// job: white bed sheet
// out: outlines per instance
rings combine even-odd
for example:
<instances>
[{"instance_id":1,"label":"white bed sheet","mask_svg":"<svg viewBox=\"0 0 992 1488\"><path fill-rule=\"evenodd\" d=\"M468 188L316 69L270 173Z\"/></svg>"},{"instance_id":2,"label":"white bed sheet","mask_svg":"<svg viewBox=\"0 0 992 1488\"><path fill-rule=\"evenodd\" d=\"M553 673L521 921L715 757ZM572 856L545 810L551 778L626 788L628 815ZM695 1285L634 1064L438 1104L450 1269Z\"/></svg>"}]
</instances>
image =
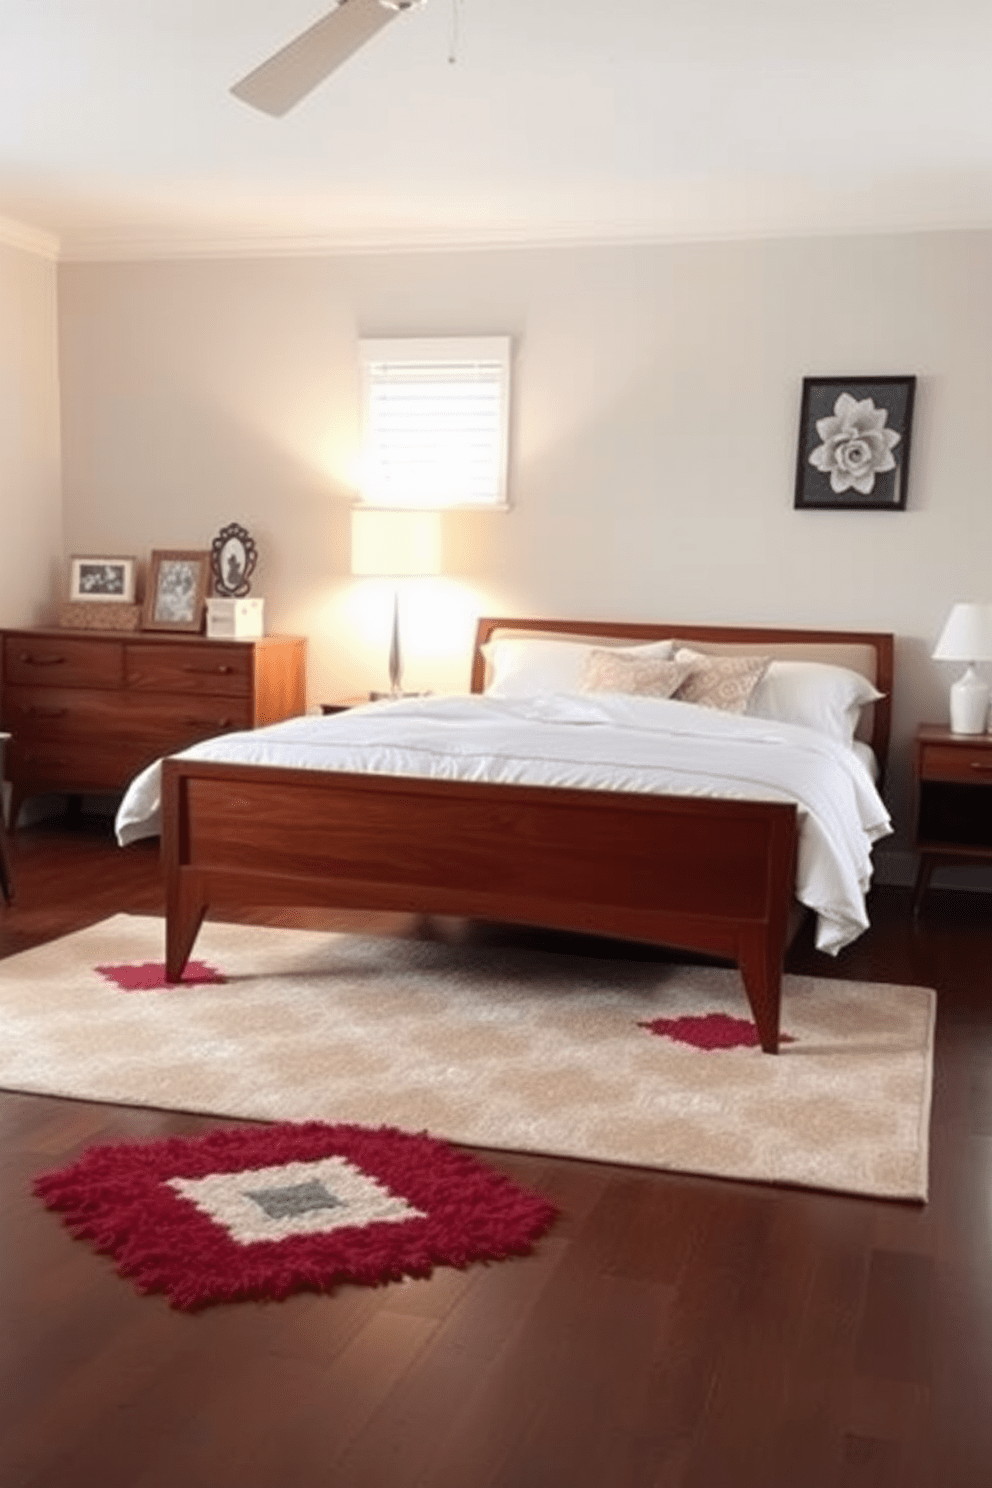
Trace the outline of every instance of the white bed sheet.
<instances>
[{"instance_id":1,"label":"white bed sheet","mask_svg":"<svg viewBox=\"0 0 992 1488\"><path fill-rule=\"evenodd\" d=\"M558 694L537 698L493 698L482 694L379 702L330 716L303 716L261 729L211 738L182 752L182 758L466 781L795 802L800 810L796 897L817 914L816 945L834 954L868 928L865 895L871 881L871 844L891 831L890 819L866 766L855 751L811 729L741 716L680 702L614 694ZM121 845L160 832L160 761L132 780L116 816L116 834Z\"/></svg>"}]
</instances>

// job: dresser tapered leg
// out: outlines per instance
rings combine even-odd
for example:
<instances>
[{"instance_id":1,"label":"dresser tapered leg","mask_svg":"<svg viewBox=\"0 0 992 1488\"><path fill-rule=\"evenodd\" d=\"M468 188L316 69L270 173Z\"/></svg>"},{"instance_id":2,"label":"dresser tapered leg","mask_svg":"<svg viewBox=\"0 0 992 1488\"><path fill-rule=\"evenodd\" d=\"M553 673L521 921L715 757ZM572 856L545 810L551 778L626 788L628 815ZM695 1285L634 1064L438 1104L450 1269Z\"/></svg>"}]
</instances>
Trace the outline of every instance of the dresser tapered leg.
<instances>
[{"instance_id":1,"label":"dresser tapered leg","mask_svg":"<svg viewBox=\"0 0 992 1488\"><path fill-rule=\"evenodd\" d=\"M14 897L13 879L11 870L7 845L5 827L0 813L0 893L6 903L10 903Z\"/></svg>"},{"instance_id":2,"label":"dresser tapered leg","mask_svg":"<svg viewBox=\"0 0 992 1488\"><path fill-rule=\"evenodd\" d=\"M21 807L26 797L23 791L16 781L11 784L11 791L9 803L8 823L10 830L16 828Z\"/></svg>"}]
</instances>

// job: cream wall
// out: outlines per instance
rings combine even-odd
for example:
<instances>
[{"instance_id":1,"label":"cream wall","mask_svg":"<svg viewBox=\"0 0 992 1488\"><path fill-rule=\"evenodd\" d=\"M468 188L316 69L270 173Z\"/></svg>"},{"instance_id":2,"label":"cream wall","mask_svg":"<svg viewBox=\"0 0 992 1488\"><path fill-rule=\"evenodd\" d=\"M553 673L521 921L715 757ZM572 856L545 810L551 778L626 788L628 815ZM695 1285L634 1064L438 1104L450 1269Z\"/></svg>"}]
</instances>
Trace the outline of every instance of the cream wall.
<instances>
[{"instance_id":1,"label":"cream wall","mask_svg":"<svg viewBox=\"0 0 992 1488\"><path fill-rule=\"evenodd\" d=\"M378 335L511 332L516 346L509 514L447 517L445 580L413 584L405 596L408 687L466 686L472 621L481 612L888 628L897 633L896 752L891 801L904 835L909 813L907 741L917 719L945 717L949 671L929 661L929 649L953 600L992 597L992 520L986 444L992 407L992 234L930 234L892 237L257 260L62 265L59 276L64 504L67 549L146 554L154 547L205 547L222 524L238 520L256 536L262 555L254 591L266 598L268 627L309 635L311 700L383 685L390 592L377 581L350 578L348 520L358 436L357 337ZM803 375L915 373L919 377L907 512L797 512L792 508L799 399Z\"/></svg>"},{"instance_id":2,"label":"cream wall","mask_svg":"<svg viewBox=\"0 0 992 1488\"><path fill-rule=\"evenodd\" d=\"M63 537L60 480L59 407L56 312L56 267L53 259L0 241L0 625L30 624L41 618L62 565Z\"/></svg>"}]
</instances>

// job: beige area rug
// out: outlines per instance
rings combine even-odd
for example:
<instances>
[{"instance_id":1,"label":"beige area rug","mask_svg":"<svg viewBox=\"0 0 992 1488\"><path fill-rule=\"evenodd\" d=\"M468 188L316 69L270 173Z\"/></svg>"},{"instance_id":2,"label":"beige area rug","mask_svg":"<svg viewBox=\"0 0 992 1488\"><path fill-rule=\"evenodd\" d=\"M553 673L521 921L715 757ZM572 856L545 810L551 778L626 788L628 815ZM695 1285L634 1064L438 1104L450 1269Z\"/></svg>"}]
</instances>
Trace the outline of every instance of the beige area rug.
<instances>
[{"instance_id":1,"label":"beige area rug","mask_svg":"<svg viewBox=\"0 0 992 1488\"><path fill-rule=\"evenodd\" d=\"M502 948L384 939L206 923L193 956L226 978L222 983L124 991L135 967L164 958L164 930L159 919L120 915L56 942L0 961L0 1088L235 1117L389 1124L467 1144L906 1199L926 1199L935 994L929 989L792 976L785 980L782 1027L789 1040L776 1058L751 1047L697 1048L698 1030L747 1030L747 1008L738 974L732 970Z\"/></svg>"}]
</instances>

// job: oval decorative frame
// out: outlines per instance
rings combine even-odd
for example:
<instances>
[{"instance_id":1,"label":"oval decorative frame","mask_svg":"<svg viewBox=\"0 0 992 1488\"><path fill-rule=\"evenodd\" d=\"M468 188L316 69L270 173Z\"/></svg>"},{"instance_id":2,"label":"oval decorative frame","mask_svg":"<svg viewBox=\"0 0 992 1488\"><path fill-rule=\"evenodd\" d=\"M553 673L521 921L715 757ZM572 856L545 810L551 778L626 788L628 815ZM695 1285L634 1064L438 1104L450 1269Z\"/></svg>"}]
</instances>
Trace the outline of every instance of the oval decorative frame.
<instances>
[{"instance_id":1,"label":"oval decorative frame","mask_svg":"<svg viewBox=\"0 0 992 1488\"><path fill-rule=\"evenodd\" d=\"M246 529L238 524L232 523L224 527L214 539L211 548L211 564L214 594L221 597L242 598L250 593L250 577L256 565L258 556L256 544Z\"/></svg>"}]
</instances>

